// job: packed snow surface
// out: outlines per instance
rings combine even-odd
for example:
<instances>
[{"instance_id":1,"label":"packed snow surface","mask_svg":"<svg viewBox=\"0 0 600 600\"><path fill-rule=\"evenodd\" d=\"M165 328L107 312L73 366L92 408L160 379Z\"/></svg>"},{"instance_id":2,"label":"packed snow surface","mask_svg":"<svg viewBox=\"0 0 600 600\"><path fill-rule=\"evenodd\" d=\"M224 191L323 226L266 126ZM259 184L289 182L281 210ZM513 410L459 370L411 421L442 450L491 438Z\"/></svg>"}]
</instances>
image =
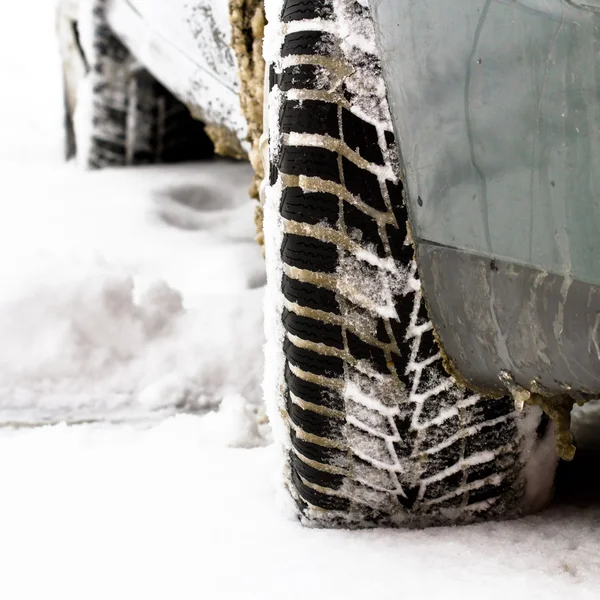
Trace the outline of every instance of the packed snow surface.
<instances>
[{"instance_id":1,"label":"packed snow surface","mask_svg":"<svg viewBox=\"0 0 600 600\"><path fill-rule=\"evenodd\" d=\"M593 407L587 406L579 436L591 445L561 476L559 502L544 513L521 521L421 531L327 531L303 529L289 514L287 499L276 493L273 483L277 453L268 443L271 435L256 409L261 400L264 264L253 241L252 206L245 199L251 173L246 165L218 162L176 167L82 173L62 163L60 75L53 37L53 5L46 0L7 3L0 26L0 70L5 92L0 100L1 153L4 217L0 222L0 427L0 597L12 600L40 598L307 599L439 598L448 599L600 598L600 501ZM31 427L27 425L64 420L96 423Z\"/></svg>"},{"instance_id":2,"label":"packed snow surface","mask_svg":"<svg viewBox=\"0 0 600 600\"><path fill-rule=\"evenodd\" d=\"M242 393L255 405L261 399L262 295L265 266L253 240L252 207L245 192L251 172L243 165L213 162L201 166L98 173L78 173L73 165L11 165L4 178L13 189L0 228L4 249L0 256L0 418L18 420L45 417L93 418L95 413L109 411L121 415L185 404L190 409L216 404L223 393Z\"/></svg>"}]
</instances>

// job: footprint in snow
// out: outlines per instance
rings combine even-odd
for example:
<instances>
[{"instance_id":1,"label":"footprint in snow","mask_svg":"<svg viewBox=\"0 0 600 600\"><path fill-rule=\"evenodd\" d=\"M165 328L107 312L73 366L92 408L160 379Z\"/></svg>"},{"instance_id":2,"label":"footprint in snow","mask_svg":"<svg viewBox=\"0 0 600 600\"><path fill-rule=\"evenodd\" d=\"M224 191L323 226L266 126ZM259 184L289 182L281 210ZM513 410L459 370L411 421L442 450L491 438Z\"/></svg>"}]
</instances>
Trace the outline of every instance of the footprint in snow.
<instances>
[{"instance_id":1,"label":"footprint in snow","mask_svg":"<svg viewBox=\"0 0 600 600\"><path fill-rule=\"evenodd\" d=\"M239 195L235 190L209 185L198 186L190 185L172 187L154 192L153 196L156 213L161 221L171 227L186 231L204 231L213 233L235 242L247 242L253 238L253 216L254 206L252 201L248 198L247 202L240 202Z\"/></svg>"}]
</instances>

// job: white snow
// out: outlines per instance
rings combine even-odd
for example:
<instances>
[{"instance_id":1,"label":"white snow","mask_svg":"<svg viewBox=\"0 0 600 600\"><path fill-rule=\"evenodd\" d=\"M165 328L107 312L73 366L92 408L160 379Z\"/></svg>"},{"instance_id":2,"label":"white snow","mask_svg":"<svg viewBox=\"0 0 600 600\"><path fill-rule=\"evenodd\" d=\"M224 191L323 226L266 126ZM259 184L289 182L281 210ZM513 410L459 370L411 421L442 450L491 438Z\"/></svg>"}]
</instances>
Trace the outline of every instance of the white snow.
<instances>
[{"instance_id":1,"label":"white snow","mask_svg":"<svg viewBox=\"0 0 600 600\"><path fill-rule=\"evenodd\" d=\"M202 418L178 416L145 433L131 428L55 427L0 436L0 455L12 457L0 463L0 477L4 484L0 514L0 562L3 566L0 591L5 598L97 598L326 599L362 600L369 598L403 597L469 599L596 598L599 582L597 536L600 509L561 508L520 522L441 530L353 532L307 530L281 515L271 487L272 447L253 450L226 449L203 438Z\"/></svg>"},{"instance_id":2,"label":"white snow","mask_svg":"<svg viewBox=\"0 0 600 600\"><path fill-rule=\"evenodd\" d=\"M336 599L396 598L491 599L598 599L600 591L600 497L596 475L600 456L583 452L563 478L569 496L541 515L514 522L421 531L327 531L303 529L289 514L289 500L273 492L279 453L266 444L270 437L261 415L263 262L253 242L252 207L245 198L249 168L227 163L83 173L61 162L59 73L53 38L53 6L46 0L7 3L0 26L0 72L4 86L0 106L3 217L0 221L0 421L29 423L43 419L129 419L125 423L0 428L0 597L12 600L42 598L82 599ZM582 438L595 442L591 404L581 424ZM172 413L221 402L221 408L204 416Z\"/></svg>"},{"instance_id":3,"label":"white snow","mask_svg":"<svg viewBox=\"0 0 600 600\"><path fill-rule=\"evenodd\" d=\"M192 404L212 401L227 388L228 392L243 392L253 403L260 401L262 328L261 306L264 265L253 238L252 207L246 192L250 171L242 165L221 163L165 169L141 169L135 172L78 173L71 165L23 166L3 160L8 167L4 179L10 192L0 230L3 247L0 256L0 413L15 408L23 409L77 406L88 411L107 408L134 409L138 394L167 378L179 377L186 401ZM181 393L167 402L171 404L182 401Z\"/></svg>"}]
</instances>

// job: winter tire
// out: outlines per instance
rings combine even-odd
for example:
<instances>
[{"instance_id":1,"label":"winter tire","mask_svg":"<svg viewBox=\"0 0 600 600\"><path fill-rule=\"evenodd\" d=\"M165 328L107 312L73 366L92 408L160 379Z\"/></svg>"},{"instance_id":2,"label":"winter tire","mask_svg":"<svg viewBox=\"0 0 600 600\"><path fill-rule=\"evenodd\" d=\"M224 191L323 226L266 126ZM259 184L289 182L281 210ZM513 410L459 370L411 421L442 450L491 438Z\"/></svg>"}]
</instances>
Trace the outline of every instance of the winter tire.
<instances>
[{"instance_id":1,"label":"winter tire","mask_svg":"<svg viewBox=\"0 0 600 600\"><path fill-rule=\"evenodd\" d=\"M429 317L413 254L403 193L402 173L369 9L365 0L283 0L280 13L270 17L266 43L269 87L267 124L268 170L265 188L265 240L269 281L267 305L267 370L265 387L276 438L284 450L283 481L304 524L330 527L413 526L466 523L482 519L515 517L542 508L551 498L556 462L553 425L537 406L518 412L511 397L487 398L466 389L444 370L444 359Z\"/></svg>"},{"instance_id":2,"label":"winter tire","mask_svg":"<svg viewBox=\"0 0 600 600\"><path fill-rule=\"evenodd\" d=\"M88 168L97 168L185 161L204 157L212 153L212 145L205 134L203 125L191 116L189 110L145 70L141 68L127 49L112 32L106 20L106 0L63 0L59 7L59 26L65 87L65 121L67 158L76 155L79 165Z\"/></svg>"}]
</instances>

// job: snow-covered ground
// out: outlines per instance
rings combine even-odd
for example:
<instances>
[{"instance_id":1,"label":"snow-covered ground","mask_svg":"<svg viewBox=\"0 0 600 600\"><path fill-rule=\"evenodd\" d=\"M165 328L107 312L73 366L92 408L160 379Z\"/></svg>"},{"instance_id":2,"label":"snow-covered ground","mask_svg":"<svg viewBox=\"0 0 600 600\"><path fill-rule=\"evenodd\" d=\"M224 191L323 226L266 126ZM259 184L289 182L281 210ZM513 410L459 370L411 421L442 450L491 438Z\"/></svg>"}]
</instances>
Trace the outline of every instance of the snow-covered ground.
<instances>
[{"instance_id":1,"label":"snow-covered ground","mask_svg":"<svg viewBox=\"0 0 600 600\"><path fill-rule=\"evenodd\" d=\"M0 420L86 419L102 413L118 419L177 406L190 410L217 403L224 394L239 393L256 405L261 399L262 293L265 278L262 258L253 238L252 206L246 192L250 174L245 165L218 162L167 169L144 168L131 172L79 173L73 165L21 163L4 159L1 164L6 170L3 178L11 192L5 196L5 218L0 221L0 332Z\"/></svg>"},{"instance_id":2,"label":"snow-covered ground","mask_svg":"<svg viewBox=\"0 0 600 600\"><path fill-rule=\"evenodd\" d=\"M261 400L263 263L253 239L252 207L244 195L249 179L248 166L222 162L86 174L62 163L60 78L53 36L52 0L15 0L4 7L0 31L0 73L2 77L0 170L4 211L0 224L0 423L0 535L0 598L121 598L292 599L441 598L456 599L600 598L600 455L584 451L563 475L560 502L543 514L516 522L422 531L375 531L353 532L306 530L289 517L273 483L276 454L264 426L257 428L255 411ZM21 425L61 420L105 422L30 428ZM593 442L596 434L589 426L581 430ZM219 411L201 414L224 400Z\"/></svg>"}]
</instances>

